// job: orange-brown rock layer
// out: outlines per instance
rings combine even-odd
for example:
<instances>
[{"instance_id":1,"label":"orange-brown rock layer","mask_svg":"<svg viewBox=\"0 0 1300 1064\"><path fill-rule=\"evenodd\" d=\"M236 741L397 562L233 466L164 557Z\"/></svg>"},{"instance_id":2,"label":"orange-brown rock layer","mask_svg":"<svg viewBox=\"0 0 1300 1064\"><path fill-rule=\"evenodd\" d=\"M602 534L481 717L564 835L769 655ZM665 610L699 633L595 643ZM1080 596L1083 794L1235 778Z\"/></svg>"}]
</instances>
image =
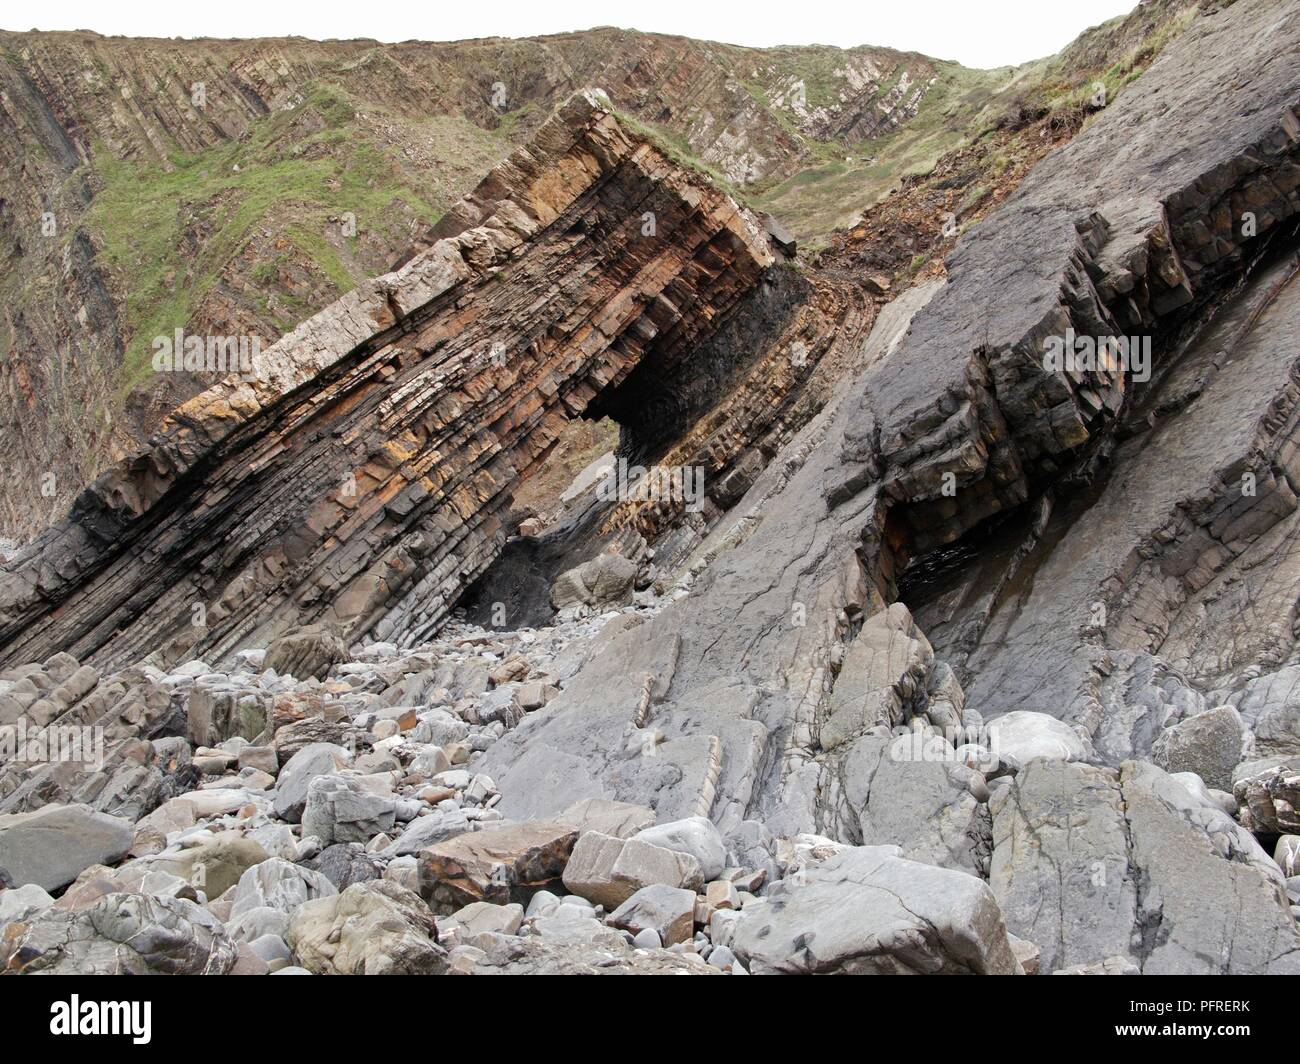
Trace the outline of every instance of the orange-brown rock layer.
<instances>
[{"instance_id":1,"label":"orange-brown rock layer","mask_svg":"<svg viewBox=\"0 0 1300 1064\"><path fill-rule=\"evenodd\" d=\"M617 386L645 359L679 366L776 261L770 239L757 219L621 125L594 94L580 94L480 184L455 214L465 224L395 272L367 283L310 319L263 354L253 374L224 381L176 410L143 452L109 470L81 495L66 518L37 539L0 578L0 662L32 661L62 649L100 666L137 660L153 652L222 659L246 644L262 644L289 626L323 620L338 622L351 634L414 639L431 630L500 550L512 486L546 455L564 419L582 414L602 390Z\"/></svg>"}]
</instances>

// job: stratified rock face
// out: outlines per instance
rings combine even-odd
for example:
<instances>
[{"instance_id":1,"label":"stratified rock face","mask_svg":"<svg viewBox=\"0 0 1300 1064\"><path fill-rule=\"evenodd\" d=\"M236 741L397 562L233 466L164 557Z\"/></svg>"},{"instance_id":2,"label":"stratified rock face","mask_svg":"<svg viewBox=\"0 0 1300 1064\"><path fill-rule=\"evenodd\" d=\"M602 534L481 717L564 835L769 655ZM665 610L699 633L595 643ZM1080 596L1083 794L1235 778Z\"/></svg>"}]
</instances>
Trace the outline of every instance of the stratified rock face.
<instances>
[{"instance_id":1,"label":"stratified rock face","mask_svg":"<svg viewBox=\"0 0 1300 1064\"><path fill-rule=\"evenodd\" d=\"M265 352L252 379L231 378L180 407L141 454L111 470L83 493L68 516L36 541L0 580L0 661L32 661L57 646L95 664L135 661L154 651L221 659L245 644L263 644L292 626L329 620L358 635L415 640L428 633L500 549L512 485L546 454L565 418L581 414L601 389L619 384L646 356L672 363L705 337L775 260L769 237L753 216L625 130L595 95L578 95L522 149L490 174L455 212L456 228L405 266L350 293Z\"/></svg>"},{"instance_id":2,"label":"stratified rock face","mask_svg":"<svg viewBox=\"0 0 1300 1064\"><path fill-rule=\"evenodd\" d=\"M946 286L907 294L901 321L880 319L867 346L864 372L781 452L702 548L692 593L634 631L615 632L561 694L488 752L483 767L501 787L507 814L544 816L594 794L654 806L662 819L690 815L704 799L724 832L743 819L762 818L777 833L852 828L841 812L856 747L880 721L834 692L855 677L883 703L928 711L924 652L901 654L895 672L886 640L878 653L883 676L849 668L863 618L878 614L901 589L937 661L953 666L971 706L987 720L1016 708L1055 716L1112 764L1148 750L1164 718L1159 696L1119 690L1104 711L1095 695L1110 669L1160 637L1141 628L1165 594L1184 602L1213 578L1212 559L1261 555L1269 524L1295 507L1282 467L1294 459L1295 359L1284 356L1300 299L1286 262L1249 269L1260 253L1286 251L1300 204L1299 21L1268 0L1246 0L1195 22L1123 96L1036 168L1005 204L964 237L949 261ZM1097 368L1058 371L1044 361L1046 340L1069 329L1083 336L1151 336L1153 376ZM1170 632L1190 663L1215 644L1201 610L1228 623L1233 599L1202 594ZM1259 588L1272 634L1290 627L1291 598ZM1093 484L1110 495L1088 509L1081 488L1107 457L1121 473ZM1023 539L990 540L991 518L1011 510L1026 530ZM627 752L629 724L659 730L652 757ZM1090 607L1100 596L1110 617L1104 645L1089 636ZM1242 631L1239 662L1257 662L1262 640ZM1245 471L1254 471L1255 496L1239 497ZM1167 665L1148 684L1170 690ZM1056 498L1061 524L1045 535Z\"/></svg>"}]
</instances>

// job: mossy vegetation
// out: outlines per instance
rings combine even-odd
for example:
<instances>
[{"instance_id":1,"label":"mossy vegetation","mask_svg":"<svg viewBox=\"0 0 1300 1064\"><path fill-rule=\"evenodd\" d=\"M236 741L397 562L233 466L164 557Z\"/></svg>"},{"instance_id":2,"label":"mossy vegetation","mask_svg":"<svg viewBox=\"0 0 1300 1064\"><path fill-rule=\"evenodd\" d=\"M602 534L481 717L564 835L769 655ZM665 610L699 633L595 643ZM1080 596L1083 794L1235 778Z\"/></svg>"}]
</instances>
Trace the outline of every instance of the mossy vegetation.
<instances>
[{"instance_id":1,"label":"mossy vegetation","mask_svg":"<svg viewBox=\"0 0 1300 1064\"><path fill-rule=\"evenodd\" d=\"M253 268L252 278L270 285L280 269L301 263L324 279L332 294L339 295L376 271L354 253L359 231L383 231L386 244L401 244L393 228L433 224L448 204L429 200L414 171L402 165L376 137L357 123L353 103L339 90L323 85L292 109L274 113L254 124L249 137L194 154L170 153L165 166L155 160L123 160L104 150L96 151L100 187L86 219L104 261L123 282L128 343L120 384L127 391L148 374L152 340L190 322L229 262L256 241L274 250ZM287 330L316 308L282 293L274 300L276 325ZM479 137L496 137L476 129Z\"/></svg>"}]
</instances>

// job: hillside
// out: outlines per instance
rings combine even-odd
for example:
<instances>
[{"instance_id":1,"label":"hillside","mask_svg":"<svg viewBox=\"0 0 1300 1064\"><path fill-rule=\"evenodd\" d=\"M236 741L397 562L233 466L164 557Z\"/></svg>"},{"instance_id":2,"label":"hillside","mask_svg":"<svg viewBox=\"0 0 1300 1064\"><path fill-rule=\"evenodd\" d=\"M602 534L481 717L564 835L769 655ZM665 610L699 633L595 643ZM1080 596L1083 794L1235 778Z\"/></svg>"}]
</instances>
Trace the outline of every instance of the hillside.
<instances>
[{"instance_id":1,"label":"hillside","mask_svg":"<svg viewBox=\"0 0 1300 1064\"><path fill-rule=\"evenodd\" d=\"M942 156L986 135L1031 97L1043 112L1071 109L1099 73L1114 92L1147 61L1180 8L1167 2L1141 9L1104 32L1085 56L1070 53L1018 71L974 71L925 57L869 47L752 49L611 29L533 39L453 42L133 40L82 33L0 33L0 133L9 147L0 157L0 442L17 473L0 490L0 534L22 539L51 519L110 460L138 447L166 411L217 377L151 371L152 341L182 328L190 335L258 338L263 347L355 284L388 268L483 172L532 134L558 103L585 85L603 88L623 115L653 131L670 149L754 206L777 216L807 247L817 248L911 174L925 175Z\"/></svg>"}]
</instances>

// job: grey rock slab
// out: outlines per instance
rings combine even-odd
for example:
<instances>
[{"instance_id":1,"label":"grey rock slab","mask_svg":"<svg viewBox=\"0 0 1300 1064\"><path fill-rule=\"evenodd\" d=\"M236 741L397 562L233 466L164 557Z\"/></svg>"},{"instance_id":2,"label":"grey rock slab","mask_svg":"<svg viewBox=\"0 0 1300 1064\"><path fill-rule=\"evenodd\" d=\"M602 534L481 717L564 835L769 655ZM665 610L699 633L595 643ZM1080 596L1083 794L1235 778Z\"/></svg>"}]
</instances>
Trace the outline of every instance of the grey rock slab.
<instances>
[{"instance_id":1,"label":"grey rock slab","mask_svg":"<svg viewBox=\"0 0 1300 1064\"><path fill-rule=\"evenodd\" d=\"M944 973L1013 974L1020 973L995 896L983 881L967 874L901 859L896 847L850 847L779 882L765 896L747 904L741 911L730 946L751 973L936 974Z\"/></svg>"},{"instance_id":2,"label":"grey rock slab","mask_svg":"<svg viewBox=\"0 0 1300 1064\"><path fill-rule=\"evenodd\" d=\"M990 801L994 841L989 880L1009 931L1039 945L1042 968L1046 971L1130 952L1137 927L1137 878L1129 862L1128 837L1118 773L1110 769L1053 759L1029 761L1008 787L996 791Z\"/></svg>"},{"instance_id":3,"label":"grey rock slab","mask_svg":"<svg viewBox=\"0 0 1300 1064\"><path fill-rule=\"evenodd\" d=\"M1138 907L1138 921L1144 936L1142 970L1144 974L1283 974L1300 972L1300 939L1281 882L1268 877L1243 854L1244 860L1224 859L1202 826L1188 820L1160 785L1162 780L1183 795L1187 793L1153 765L1127 761L1121 769L1121 784L1133 863L1142 870Z\"/></svg>"},{"instance_id":4,"label":"grey rock slab","mask_svg":"<svg viewBox=\"0 0 1300 1064\"><path fill-rule=\"evenodd\" d=\"M695 858L706 881L717 878L726 866L727 850L723 838L716 825L706 817L696 816L654 825L637 832L632 838L652 845L690 855Z\"/></svg>"},{"instance_id":5,"label":"grey rock slab","mask_svg":"<svg viewBox=\"0 0 1300 1064\"><path fill-rule=\"evenodd\" d=\"M646 930L655 932L664 947L690 940L694 927L696 892L661 884L656 884L640 888L607 917L607 924L631 932L634 936Z\"/></svg>"},{"instance_id":6,"label":"grey rock slab","mask_svg":"<svg viewBox=\"0 0 1300 1064\"><path fill-rule=\"evenodd\" d=\"M311 743L294 753L281 769L276 783L274 807L277 816L292 823L299 822L307 799L309 784L319 776L333 774L352 761L350 753L344 748L331 743Z\"/></svg>"},{"instance_id":7,"label":"grey rock slab","mask_svg":"<svg viewBox=\"0 0 1300 1064\"><path fill-rule=\"evenodd\" d=\"M50 804L32 812L0 815L0 865L15 886L32 883L48 891L55 891L69 884L84 870L93 865L113 865L125 857L132 843L135 829L129 820L96 811L87 805L66 805Z\"/></svg>"}]
</instances>

